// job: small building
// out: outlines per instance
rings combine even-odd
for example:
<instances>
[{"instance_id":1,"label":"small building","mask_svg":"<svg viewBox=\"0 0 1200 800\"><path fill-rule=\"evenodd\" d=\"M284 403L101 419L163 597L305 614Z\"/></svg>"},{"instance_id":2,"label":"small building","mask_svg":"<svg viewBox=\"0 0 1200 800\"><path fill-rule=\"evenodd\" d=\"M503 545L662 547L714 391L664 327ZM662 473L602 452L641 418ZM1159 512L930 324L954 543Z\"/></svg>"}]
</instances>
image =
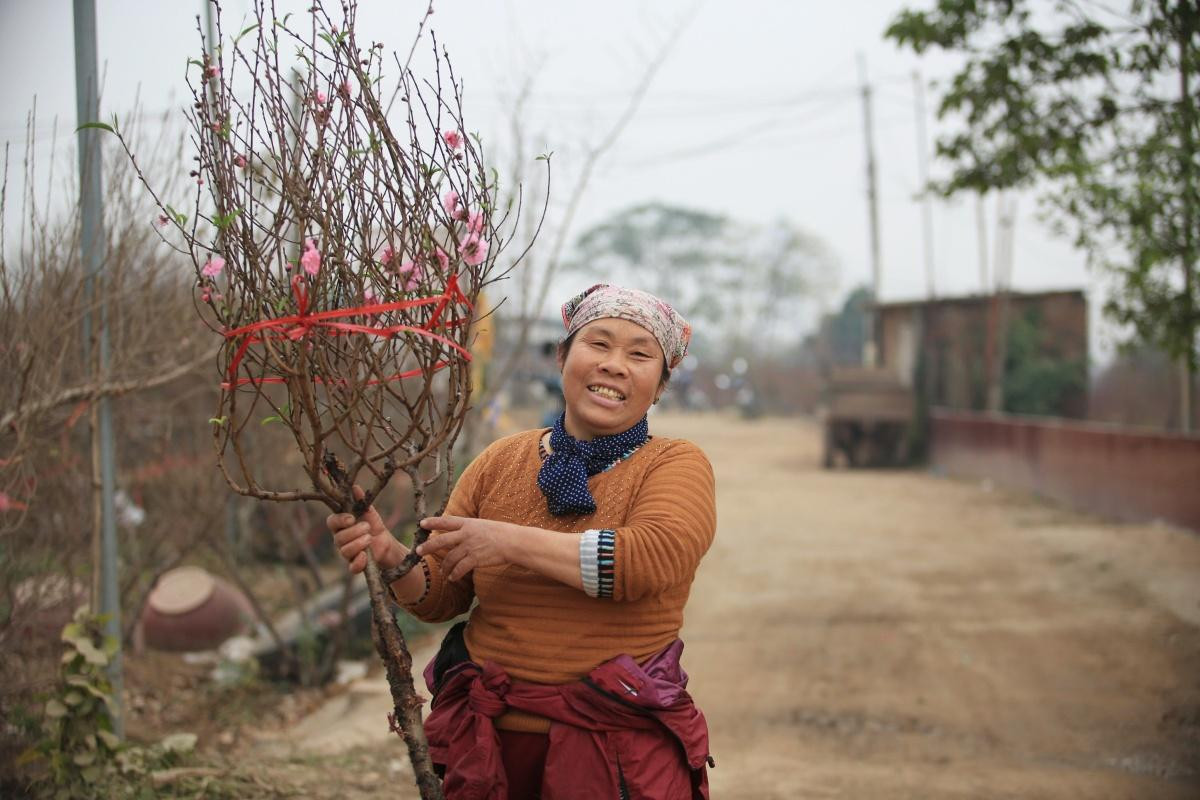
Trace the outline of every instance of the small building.
<instances>
[{"instance_id":1,"label":"small building","mask_svg":"<svg viewBox=\"0 0 1200 800\"><path fill-rule=\"evenodd\" d=\"M1083 419L1087 412L1088 309L1082 290L1028 293L1019 292L875 304L875 340L880 366L893 370L904 384L914 389L923 406L965 410L999 409ZM1001 402L989 403L989 389L997 360L1004 364ZM1039 392L1039 404L1023 400L1020 392Z\"/></svg>"}]
</instances>

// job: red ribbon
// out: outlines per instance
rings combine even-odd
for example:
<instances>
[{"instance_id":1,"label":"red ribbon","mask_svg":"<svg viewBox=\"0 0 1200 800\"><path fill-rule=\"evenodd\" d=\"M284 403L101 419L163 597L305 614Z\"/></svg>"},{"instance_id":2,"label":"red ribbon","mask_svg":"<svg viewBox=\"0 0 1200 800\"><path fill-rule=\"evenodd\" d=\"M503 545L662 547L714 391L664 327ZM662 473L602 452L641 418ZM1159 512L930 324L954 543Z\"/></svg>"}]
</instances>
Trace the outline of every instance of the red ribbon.
<instances>
[{"instance_id":1,"label":"red ribbon","mask_svg":"<svg viewBox=\"0 0 1200 800\"><path fill-rule=\"evenodd\" d=\"M432 330L439 322L447 306L453 301L463 303L473 312L473 306L459 288L456 274L451 276L443 293L432 297L309 313L308 296L303 277L298 275L292 281L292 289L297 301L298 311L296 315L257 322L225 332L226 339L243 338L230 364L228 371L229 380L221 384L223 390L246 384L285 383L287 379L280 377L250 378L236 378L240 364L250 346L268 339L297 341L306 337L313 328L324 328L335 334L357 333L390 338L400 333L411 332L440 342L459 352L469 362L472 356L465 348ZM392 312L435 304L436 308L430 321L424 326L395 325L389 326L376 326L336 321L346 317ZM419 368L369 381L368 386L420 375L425 370ZM444 323L444 327L455 327L470 321L457 319ZM445 367L450 362L440 361L433 365L433 371ZM316 382L323 383L324 379L316 378Z\"/></svg>"}]
</instances>

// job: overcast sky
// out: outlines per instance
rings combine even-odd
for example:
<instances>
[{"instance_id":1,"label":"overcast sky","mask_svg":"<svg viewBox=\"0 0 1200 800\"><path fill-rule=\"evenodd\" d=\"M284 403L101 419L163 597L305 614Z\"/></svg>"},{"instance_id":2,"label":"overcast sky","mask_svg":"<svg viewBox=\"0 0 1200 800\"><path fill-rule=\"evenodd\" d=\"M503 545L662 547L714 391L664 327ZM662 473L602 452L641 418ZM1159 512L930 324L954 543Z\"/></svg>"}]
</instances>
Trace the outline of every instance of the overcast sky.
<instances>
[{"instance_id":1,"label":"overcast sky","mask_svg":"<svg viewBox=\"0 0 1200 800\"><path fill-rule=\"evenodd\" d=\"M576 233L625 206L655 200L715 211L749 221L785 218L825 240L840 264L832 303L870 275L863 124L858 58L862 53L873 88L882 250L882 299L925 297L927 283L920 211L913 71L932 81L949 76L954 62L899 51L881 37L885 26L905 3L897 0L853 0L846 2L635 0L498 0L494 2L442 0L430 21L465 84L468 126L485 134L507 130L506 112L521 81L536 75L527 130L544 138L558 174L570 178L587 142L597 140L616 117L651 58L681 19L686 24L636 116L596 173L577 221ZM199 1L98 0L98 44L105 85L103 114L129 109L138 90L146 110L161 111L183 102L185 58L200 51L195 18L202 8ZM20 150L27 112L36 94L44 146L49 138L49 119L59 117L59 139L69 145L75 122L72 4L65 1L0 0L0 137ZM1037 221L1034 196L1021 196L1015 234L1013 284L1016 289L1084 288L1095 310L1102 302L1102 281L1086 270L1083 256ZM933 245L936 291L943 296L973 293L981 290L974 203L965 199L935 204ZM360 31L406 52L426 4L409 0L360 0ZM225 0L226 30L237 30L250 7L250 0ZM1093 325L1093 354L1106 355L1111 332ZM935 88L928 93L930 135L935 134ZM304 2L278 2L279 12L304 9ZM989 204L990 248L994 248L995 205Z\"/></svg>"}]
</instances>

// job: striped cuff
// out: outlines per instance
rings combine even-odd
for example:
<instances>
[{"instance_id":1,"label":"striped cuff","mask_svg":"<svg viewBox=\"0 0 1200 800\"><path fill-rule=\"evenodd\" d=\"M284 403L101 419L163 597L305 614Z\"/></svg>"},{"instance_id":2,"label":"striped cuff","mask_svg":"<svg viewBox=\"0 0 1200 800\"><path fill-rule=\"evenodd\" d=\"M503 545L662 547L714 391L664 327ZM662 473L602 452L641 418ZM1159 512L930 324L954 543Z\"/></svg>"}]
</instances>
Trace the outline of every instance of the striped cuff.
<instances>
[{"instance_id":1,"label":"striped cuff","mask_svg":"<svg viewBox=\"0 0 1200 800\"><path fill-rule=\"evenodd\" d=\"M598 588L597 597L604 598L612 598L614 587L615 557L615 530L608 529L597 532L597 568Z\"/></svg>"},{"instance_id":2,"label":"striped cuff","mask_svg":"<svg viewBox=\"0 0 1200 800\"><path fill-rule=\"evenodd\" d=\"M583 590L589 597L597 597L599 589L598 552L598 544L599 530L590 529L583 532L580 539L580 564Z\"/></svg>"}]
</instances>

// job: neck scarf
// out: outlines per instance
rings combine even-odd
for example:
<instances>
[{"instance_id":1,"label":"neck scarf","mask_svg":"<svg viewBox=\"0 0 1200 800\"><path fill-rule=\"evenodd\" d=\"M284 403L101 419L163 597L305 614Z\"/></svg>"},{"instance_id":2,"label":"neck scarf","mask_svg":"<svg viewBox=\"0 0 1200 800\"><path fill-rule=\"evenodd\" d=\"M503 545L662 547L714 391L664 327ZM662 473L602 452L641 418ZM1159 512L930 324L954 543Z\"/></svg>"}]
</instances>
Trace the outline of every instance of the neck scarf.
<instances>
[{"instance_id":1,"label":"neck scarf","mask_svg":"<svg viewBox=\"0 0 1200 800\"><path fill-rule=\"evenodd\" d=\"M552 451L543 462L538 475L538 484L546 498L550 513L556 515L593 513L597 507L587 485L587 477L600 473L648 439L648 425L646 417L629 429L619 434L597 437L589 441L576 440L564 430L565 413L556 420L551 433L550 446Z\"/></svg>"}]
</instances>

